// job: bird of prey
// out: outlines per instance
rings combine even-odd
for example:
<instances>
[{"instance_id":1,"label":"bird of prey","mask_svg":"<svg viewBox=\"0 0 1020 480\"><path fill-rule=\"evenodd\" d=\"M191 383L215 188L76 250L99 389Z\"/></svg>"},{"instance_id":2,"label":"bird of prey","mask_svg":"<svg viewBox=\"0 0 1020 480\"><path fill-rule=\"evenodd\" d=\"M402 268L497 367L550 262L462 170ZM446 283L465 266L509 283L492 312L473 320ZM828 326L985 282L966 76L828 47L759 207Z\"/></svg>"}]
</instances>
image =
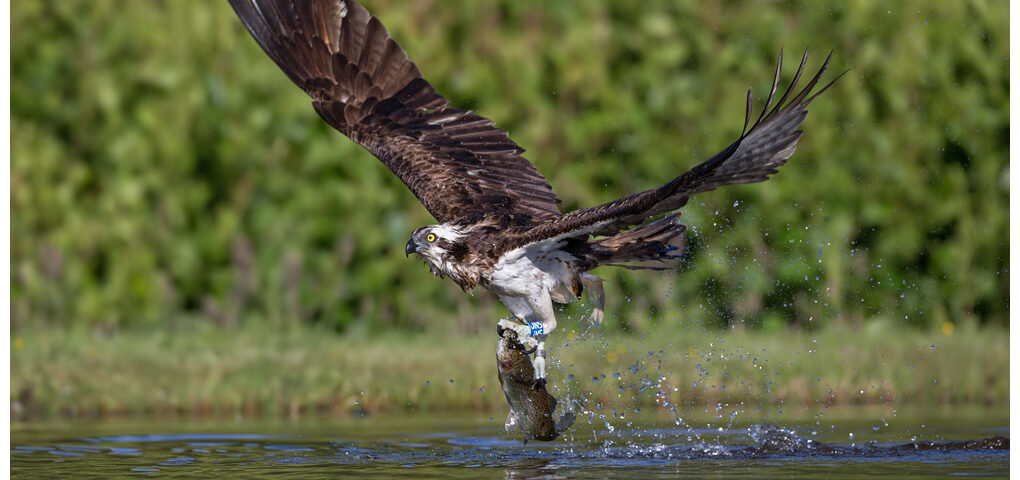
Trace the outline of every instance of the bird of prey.
<instances>
[{"instance_id":1,"label":"bird of prey","mask_svg":"<svg viewBox=\"0 0 1020 480\"><path fill-rule=\"evenodd\" d=\"M681 257L684 226L676 219L691 195L726 185L764 181L794 153L807 105L836 79L811 94L827 67L832 54L802 90L793 94L807 59L807 51L789 88L773 106L782 64L782 51L765 107L752 124L752 92L748 91L743 133L721 152L661 186L594 207L562 213L557 205L561 202L543 176L522 155L524 150L485 117L453 106L433 88L379 20L353 0L229 0L245 27L291 80L311 96L313 107L325 121L373 154L398 176L439 223L415 229L406 245L406 255L417 254L436 276L448 277L468 293L479 285L495 294L514 316L500 321L497 330L513 330L525 345L536 350L535 367L537 380L545 380L545 339L557 326L552 302L571 303L586 290L594 305L592 322L599 324L605 312L602 280L589 272L599 266L659 269L674 268Z\"/></svg>"}]
</instances>

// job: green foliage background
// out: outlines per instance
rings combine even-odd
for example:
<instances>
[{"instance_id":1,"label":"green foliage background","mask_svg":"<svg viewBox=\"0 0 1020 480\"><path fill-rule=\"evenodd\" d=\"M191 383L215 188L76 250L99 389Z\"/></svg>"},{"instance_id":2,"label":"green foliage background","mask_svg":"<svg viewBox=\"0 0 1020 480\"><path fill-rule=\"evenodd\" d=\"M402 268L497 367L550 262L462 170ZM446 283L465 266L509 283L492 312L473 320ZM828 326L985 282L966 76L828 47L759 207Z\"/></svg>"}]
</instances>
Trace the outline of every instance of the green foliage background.
<instances>
[{"instance_id":1,"label":"green foliage background","mask_svg":"<svg viewBox=\"0 0 1020 480\"><path fill-rule=\"evenodd\" d=\"M780 46L786 47L784 81L791 80L801 50L812 47L811 72L834 50L832 75L850 67L848 75L812 105L798 151L777 176L763 184L726 188L697 196L684 210L693 258L679 273L600 271L608 281L610 327L644 333L660 326L745 325L751 328L873 322L924 327L951 321L1008 324L1008 2L849 2L839 6L815 3L686 1L598 2L479 1L419 2L367 1L437 89L458 106L476 110L509 131L564 200L565 210L593 205L660 184L721 149L740 132L746 90L753 85L759 101L767 91ZM29 327L141 328L209 321L229 326L326 324L344 332L401 329L444 332L488 330L505 311L488 293L467 298L450 281L434 279L420 263L404 259L402 248L412 229L433 221L402 184L369 154L318 119L307 99L258 48L224 1L59 0L12 3L12 325L15 330Z\"/></svg>"}]
</instances>

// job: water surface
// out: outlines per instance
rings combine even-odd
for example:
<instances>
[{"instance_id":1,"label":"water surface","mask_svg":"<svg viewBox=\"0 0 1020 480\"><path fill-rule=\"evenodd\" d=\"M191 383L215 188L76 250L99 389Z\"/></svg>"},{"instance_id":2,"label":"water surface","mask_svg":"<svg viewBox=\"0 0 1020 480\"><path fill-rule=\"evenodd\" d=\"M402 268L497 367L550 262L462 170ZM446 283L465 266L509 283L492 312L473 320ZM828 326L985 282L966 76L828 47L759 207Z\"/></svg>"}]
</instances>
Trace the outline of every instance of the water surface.
<instances>
[{"instance_id":1,"label":"water surface","mask_svg":"<svg viewBox=\"0 0 1020 480\"><path fill-rule=\"evenodd\" d=\"M336 478L354 476L373 478L584 478L593 477L668 478L683 477L741 478L769 476L799 478L907 475L921 476L1008 476L1009 448L1008 413L968 412L906 418L901 415L863 411L858 414L824 412L793 418L789 415L748 418L722 415L702 420L681 420L665 417L631 419L579 416L578 425L555 442L522 444L519 436L502 433L502 419L484 416L426 415L304 419L300 420L176 421L131 420L16 424L12 427L11 473L19 478L146 476L212 478L277 476L288 475L297 478Z\"/></svg>"}]
</instances>

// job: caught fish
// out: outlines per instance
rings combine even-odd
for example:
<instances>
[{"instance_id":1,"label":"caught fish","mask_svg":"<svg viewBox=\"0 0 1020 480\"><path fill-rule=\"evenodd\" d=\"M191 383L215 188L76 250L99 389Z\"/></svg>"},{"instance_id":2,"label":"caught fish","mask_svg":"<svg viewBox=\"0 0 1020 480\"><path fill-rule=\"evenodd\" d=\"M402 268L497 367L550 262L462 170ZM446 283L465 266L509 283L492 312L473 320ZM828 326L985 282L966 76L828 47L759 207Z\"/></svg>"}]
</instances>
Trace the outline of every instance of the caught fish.
<instances>
[{"instance_id":1,"label":"caught fish","mask_svg":"<svg viewBox=\"0 0 1020 480\"><path fill-rule=\"evenodd\" d=\"M552 441L573 425L575 418L572 412L565 413L557 422L552 417L558 401L546 390L545 381L535 379L533 364L523 346L518 342L516 333L511 330L501 330L501 338L497 347L497 362L499 381L508 402L510 409L506 422L506 430L511 433L515 427L519 427L525 437L524 443L532 439L544 441Z\"/></svg>"}]
</instances>

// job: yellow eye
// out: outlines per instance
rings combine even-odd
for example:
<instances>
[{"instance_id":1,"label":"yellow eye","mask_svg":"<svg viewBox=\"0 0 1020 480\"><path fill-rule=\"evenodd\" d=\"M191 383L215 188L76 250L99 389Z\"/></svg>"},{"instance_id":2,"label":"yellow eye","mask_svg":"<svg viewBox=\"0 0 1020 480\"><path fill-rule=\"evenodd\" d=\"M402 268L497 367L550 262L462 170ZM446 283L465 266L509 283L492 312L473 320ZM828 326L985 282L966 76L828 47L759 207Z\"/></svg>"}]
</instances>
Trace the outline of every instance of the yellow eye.
<instances>
[{"instance_id":1,"label":"yellow eye","mask_svg":"<svg viewBox=\"0 0 1020 480\"><path fill-rule=\"evenodd\" d=\"M436 239L437 238L435 234L431 233L430 233L426 236L426 240L429 242L434 242Z\"/></svg>"}]
</instances>

